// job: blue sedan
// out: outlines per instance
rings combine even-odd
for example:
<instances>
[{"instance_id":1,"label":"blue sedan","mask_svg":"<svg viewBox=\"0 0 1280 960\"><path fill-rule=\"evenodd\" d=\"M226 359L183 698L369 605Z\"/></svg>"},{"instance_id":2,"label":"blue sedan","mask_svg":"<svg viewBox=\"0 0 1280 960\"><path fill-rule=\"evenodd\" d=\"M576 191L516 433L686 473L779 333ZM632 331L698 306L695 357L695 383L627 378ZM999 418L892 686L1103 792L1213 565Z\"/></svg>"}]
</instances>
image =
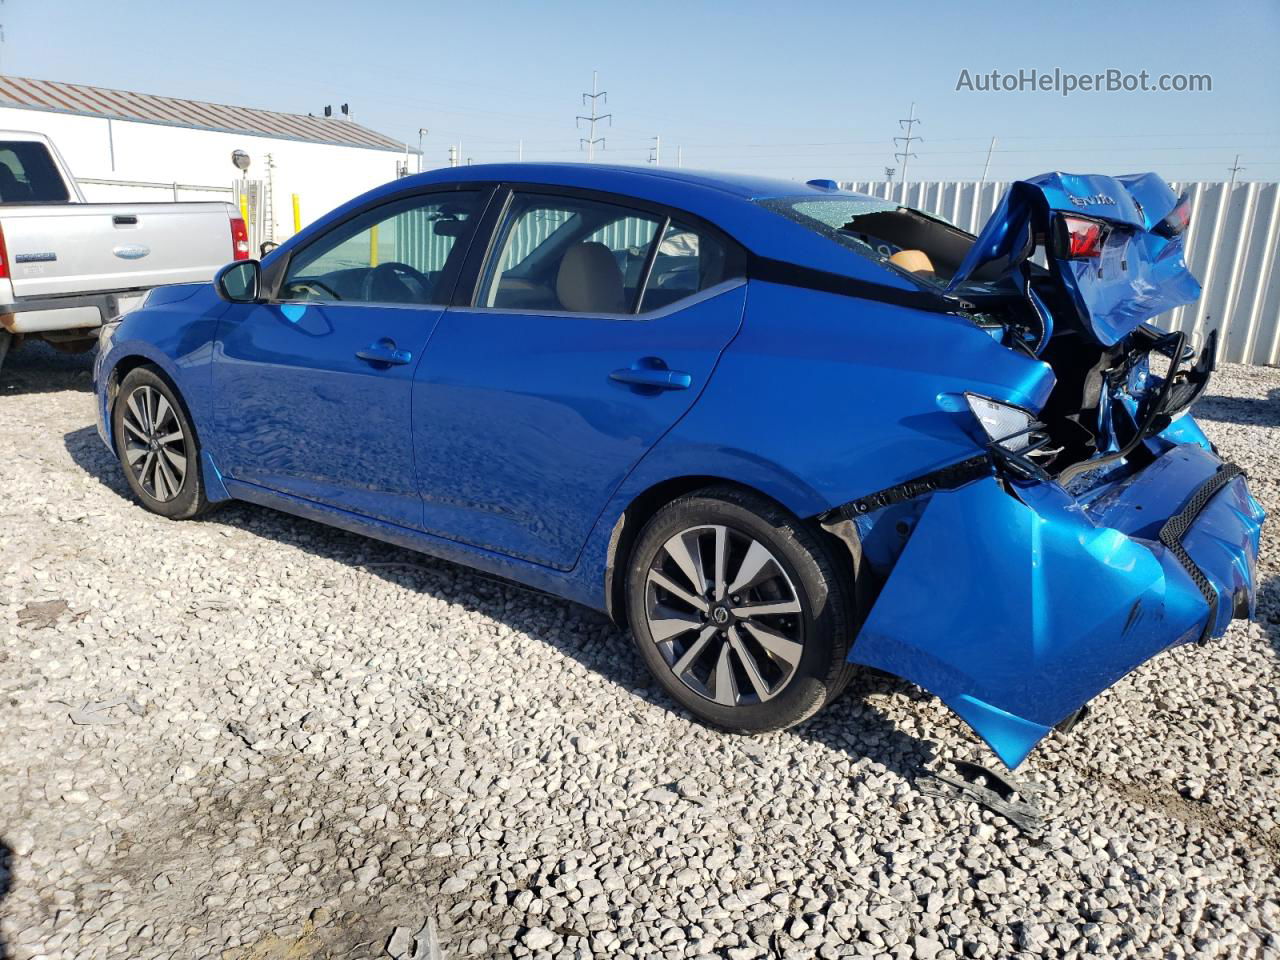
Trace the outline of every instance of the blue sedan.
<instances>
[{"instance_id":1,"label":"blue sedan","mask_svg":"<svg viewBox=\"0 0 1280 960\"><path fill-rule=\"evenodd\" d=\"M268 506L478 568L608 612L631 628L639 655L672 698L700 719L730 731L761 732L800 723L835 698L860 665L886 670L930 690L962 717L1010 767L1120 677L1167 647L1220 635L1233 617L1251 616L1261 512L1238 468L1223 462L1187 410L1207 385L1216 348L1154 327L1152 317L1200 293L1181 256L1188 207L1158 177L1051 174L1016 183L979 236L895 203L841 191L830 181L799 183L637 168L526 164L448 169L402 179L350 201L262 258L229 264L211 284L156 288L137 310L104 329L95 374L100 430L141 504L170 519L190 519L231 498Z\"/></svg>"}]
</instances>

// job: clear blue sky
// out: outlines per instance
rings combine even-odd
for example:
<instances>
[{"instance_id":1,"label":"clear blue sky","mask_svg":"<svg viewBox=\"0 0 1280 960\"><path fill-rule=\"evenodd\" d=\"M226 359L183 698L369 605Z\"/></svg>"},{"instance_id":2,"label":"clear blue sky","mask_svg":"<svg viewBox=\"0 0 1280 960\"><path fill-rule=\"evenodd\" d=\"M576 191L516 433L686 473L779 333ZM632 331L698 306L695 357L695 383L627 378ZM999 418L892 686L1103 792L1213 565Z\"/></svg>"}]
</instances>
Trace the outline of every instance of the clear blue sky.
<instances>
[{"instance_id":1,"label":"clear blue sky","mask_svg":"<svg viewBox=\"0 0 1280 960\"><path fill-rule=\"evenodd\" d=\"M427 127L426 166L442 165L453 141L475 162L514 159L521 139L527 159L581 159L574 121L597 68L614 118L601 159L644 163L653 135L662 135L662 162L672 163L681 144L685 166L753 171L789 177L880 178L886 165L896 165L891 139L914 99L921 124L911 172L924 179L980 177L990 137L999 137L990 178L1005 179L1055 169L1111 173L1155 169L1170 179L1222 179L1238 151L1245 179L1280 179L1280 2L1273 0L1042 3L806 2L579 2L497 3L412 0L223 0L217 3L150 0L2 0L0 18L8 41L0 49L2 72L304 113L349 101L355 120L416 146L418 127ZM1211 74L1212 93L980 93L955 90L962 68L975 74L1030 69Z\"/></svg>"}]
</instances>

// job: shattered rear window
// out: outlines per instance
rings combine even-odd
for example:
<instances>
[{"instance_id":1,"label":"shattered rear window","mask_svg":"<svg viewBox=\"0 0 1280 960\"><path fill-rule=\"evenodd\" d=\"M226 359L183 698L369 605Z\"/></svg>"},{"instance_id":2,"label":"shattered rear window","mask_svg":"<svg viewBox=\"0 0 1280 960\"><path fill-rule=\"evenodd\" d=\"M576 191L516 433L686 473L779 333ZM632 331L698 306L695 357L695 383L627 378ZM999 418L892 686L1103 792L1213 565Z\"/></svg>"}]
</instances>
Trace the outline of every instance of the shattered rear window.
<instances>
[{"instance_id":1,"label":"shattered rear window","mask_svg":"<svg viewBox=\"0 0 1280 960\"><path fill-rule=\"evenodd\" d=\"M870 197L847 196L823 198L803 197L770 198L756 201L762 206L845 246L881 261L887 259L876 248L842 229L855 218L868 213L891 212L899 209L899 204Z\"/></svg>"},{"instance_id":2,"label":"shattered rear window","mask_svg":"<svg viewBox=\"0 0 1280 960\"><path fill-rule=\"evenodd\" d=\"M898 213L919 215L898 203L868 196L850 195L822 197L805 196L758 199L758 204L882 265L928 289L944 286L943 278L930 274L914 273L891 262L889 258L901 248L860 232L855 226L857 219L871 214Z\"/></svg>"}]
</instances>

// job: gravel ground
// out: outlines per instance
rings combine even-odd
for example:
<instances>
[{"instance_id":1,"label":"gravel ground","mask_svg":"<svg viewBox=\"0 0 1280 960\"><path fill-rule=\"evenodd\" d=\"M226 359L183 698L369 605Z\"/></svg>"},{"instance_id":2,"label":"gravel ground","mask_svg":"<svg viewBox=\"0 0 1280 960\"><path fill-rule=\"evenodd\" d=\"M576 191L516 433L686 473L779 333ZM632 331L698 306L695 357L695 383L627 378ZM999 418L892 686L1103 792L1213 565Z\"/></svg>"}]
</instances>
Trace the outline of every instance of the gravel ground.
<instances>
[{"instance_id":1,"label":"gravel ground","mask_svg":"<svg viewBox=\"0 0 1280 960\"><path fill-rule=\"evenodd\" d=\"M966 796L936 796L946 761L993 762L968 730L932 699L903 684L870 678L801 729L754 739L717 734L693 722L650 685L624 635L595 614L417 555L253 506L231 505L200 522L173 524L138 508L92 426L89 361L30 348L12 356L0 382L0 720L0 957L269 958L464 956L569 957L1249 957L1280 956L1280 523L1266 527L1258 623L1236 624L1220 642L1167 652L1106 693L1071 735L1054 735L1017 774L1044 825L1028 834ZM1198 410L1211 437L1244 467L1272 516L1280 515L1280 370L1228 366Z\"/></svg>"}]
</instances>

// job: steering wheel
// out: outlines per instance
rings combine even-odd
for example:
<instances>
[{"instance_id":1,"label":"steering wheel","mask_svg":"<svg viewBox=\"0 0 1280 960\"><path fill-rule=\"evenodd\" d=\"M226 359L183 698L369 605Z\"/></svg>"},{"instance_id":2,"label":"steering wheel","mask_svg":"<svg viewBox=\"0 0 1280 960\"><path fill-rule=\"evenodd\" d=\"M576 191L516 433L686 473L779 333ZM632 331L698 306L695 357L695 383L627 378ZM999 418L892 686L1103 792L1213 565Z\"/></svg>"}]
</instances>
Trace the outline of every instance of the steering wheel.
<instances>
[{"instance_id":1,"label":"steering wheel","mask_svg":"<svg viewBox=\"0 0 1280 960\"><path fill-rule=\"evenodd\" d=\"M300 278L289 283L288 287L291 293L306 297L309 290L320 294L321 299L343 300L339 294L326 284L316 279L308 278Z\"/></svg>"},{"instance_id":2,"label":"steering wheel","mask_svg":"<svg viewBox=\"0 0 1280 960\"><path fill-rule=\"evenodd\" d=\"M433 285L429 278L411 266L400 262L389 261L380 264L369 271L364 278L362 290L362 299L367 302L373 302L375 286L382 278L393 277L406 292L406 298L395 302L404 302L409 303L426 301Z\"/></svg>"}]
</instances>

